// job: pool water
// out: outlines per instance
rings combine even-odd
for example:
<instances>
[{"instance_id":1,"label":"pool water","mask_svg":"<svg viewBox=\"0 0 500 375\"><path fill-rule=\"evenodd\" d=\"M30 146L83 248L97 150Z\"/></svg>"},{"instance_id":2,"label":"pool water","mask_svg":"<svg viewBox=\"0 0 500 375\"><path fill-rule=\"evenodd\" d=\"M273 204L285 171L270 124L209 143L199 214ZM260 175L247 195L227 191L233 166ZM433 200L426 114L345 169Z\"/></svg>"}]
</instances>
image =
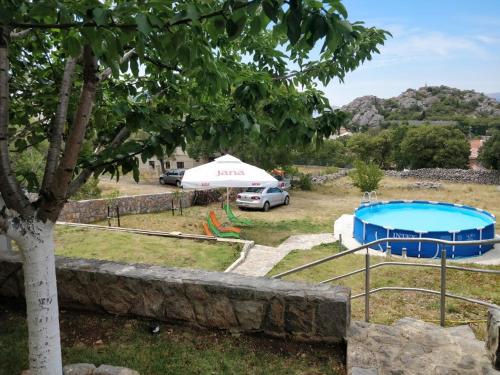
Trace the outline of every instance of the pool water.
<instances>
[{"instance_id":1,"label":"pool water","mask_svg":"<svg viewBox=\"0 0 500 375\"><path fill-rule=\"evenodd\" d=\"M495 237L495 216L483 210L456 204L425 201L389 201L362 205L354 212L354 226L353 235L356 240L363 244L386 238L432 238L450 241L467 241L491 239ZM427 242L410 241L394 242L387 241L376 245L375 250L386 251L388 245L392 247L391 252L400 256L404 248L408 256L417 257L439 257L440 250L446 250L447 257L452 258L470 257L480 255L491 249L493 245L485 245L445 246Z\"/></svg>"}]
</instances>

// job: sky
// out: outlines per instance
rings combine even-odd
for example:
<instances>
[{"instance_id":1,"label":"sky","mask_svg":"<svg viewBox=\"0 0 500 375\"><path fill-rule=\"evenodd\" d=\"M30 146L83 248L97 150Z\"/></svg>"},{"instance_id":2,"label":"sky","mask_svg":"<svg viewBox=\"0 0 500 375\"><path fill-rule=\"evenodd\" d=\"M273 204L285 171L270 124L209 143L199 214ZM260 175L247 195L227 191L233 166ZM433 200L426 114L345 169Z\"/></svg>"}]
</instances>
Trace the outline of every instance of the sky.
<instances>
[{"instance_id":1,"label":"sky","mask_svg":"<svg viewBox=\"0 0 500 375\"><path fill-rule=\"evenodd\" d=\"M346 76L343 84L333 80L327 87L322 87L333 106L341 106L360 96L373 95L384 98L396 96L409 88L418 88L426 85L442 85L488 93L500 92L500 0L344 0L351 21L364 21L366 26L373 26L390 31L394 37L388 39L378 55Z\"/></svg>"}]
</instances>

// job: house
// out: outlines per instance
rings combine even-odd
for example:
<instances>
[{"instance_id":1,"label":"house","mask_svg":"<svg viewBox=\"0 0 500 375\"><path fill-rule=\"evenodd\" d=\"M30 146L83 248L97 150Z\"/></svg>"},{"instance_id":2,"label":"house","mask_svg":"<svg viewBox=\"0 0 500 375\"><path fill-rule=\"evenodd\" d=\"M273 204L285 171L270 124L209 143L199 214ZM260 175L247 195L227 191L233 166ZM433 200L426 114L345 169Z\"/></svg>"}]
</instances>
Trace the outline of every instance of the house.
<instances>
[{"instance_id":1,"label":"house","mask_svg":"<svg viewBox=\"0 0 500 375\"><path fill-rule=\"evenodd\" d=\"M158 177L163 171L163 169L186 169L192 168L206 163L210 160L206 159L194 159L189 156L181 147L177 147L174 151L168 158L164 160L164 165L162 169L160 160L158 160L155 156L147 160L146 163L141 163L140 168L141 173L154 172Z\"/></svg>"},{"instance_id":2,"label":"house","mask_svg":"<svg viewBox=\"0 0 500 375\"><path fill-rule=\"evenodd\" d=\"M472 139L469 141L470 145L469 167L469 168L475 170L483 169L478 159L479 153L480 148L481 148L485 141L484 137L481 139Z\"/></svg>"}]
</instances>

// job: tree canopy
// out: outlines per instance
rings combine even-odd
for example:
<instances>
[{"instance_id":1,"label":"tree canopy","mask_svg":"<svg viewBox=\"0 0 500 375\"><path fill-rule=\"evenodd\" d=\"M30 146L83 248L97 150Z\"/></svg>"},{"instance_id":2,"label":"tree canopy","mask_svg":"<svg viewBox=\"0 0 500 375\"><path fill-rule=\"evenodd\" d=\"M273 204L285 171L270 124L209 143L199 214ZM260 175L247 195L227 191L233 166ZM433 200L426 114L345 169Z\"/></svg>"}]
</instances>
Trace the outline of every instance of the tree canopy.
<instances>
[{"instance_id":1,"label":"tree canopy","mask_svg":"<svg viewBox=\"0 0 500 375\"><path fill-rule=\"evenodd\" d=\"M323 113L330 104L315 86L316 81L326 84L333 79L340 79L372 56L387 37L387 32L348 20L346 10L340 0L226 0L200 1L114 0L56 1L0 0L0 231L16 241L23 254L30 343L30 365L33 374L62 374L54 255L53 226L64 204L92 175L130 173L139 178L139 158L162 157L188 142L206 138L226 147L250 133L259 134L263 141L278 137L282 145L292 145L326 137L335 129L332 122L309 121L314 113ZM41 144L47 145L42 176L27 168L19 168L14 161L29 148L42 149ZM35 202L29 201L22 188L22 180L28 189L39 194ZM318 58L311 59L313 47L319 50Z\"/></svg>"},{"instance_id":2,"label":"tree canopy","mask_svg":"<svg viewBox=\"0 0 500 375\"><path fill-rule=\"evenodd\" d=\"M490 169L500 170L500 130L497 130L483 145L480 150L479 159L483 166Z\"/></svg>"}]
</instances>

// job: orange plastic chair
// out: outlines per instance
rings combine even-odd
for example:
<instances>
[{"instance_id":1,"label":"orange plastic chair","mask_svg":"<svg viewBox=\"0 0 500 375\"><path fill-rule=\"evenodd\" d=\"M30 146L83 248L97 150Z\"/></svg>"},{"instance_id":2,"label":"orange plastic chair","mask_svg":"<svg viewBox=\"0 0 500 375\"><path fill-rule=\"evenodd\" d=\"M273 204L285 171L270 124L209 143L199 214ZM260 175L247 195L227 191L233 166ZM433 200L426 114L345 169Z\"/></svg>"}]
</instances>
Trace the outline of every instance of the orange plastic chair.
<instances>
[{"instance_id":1,"label":"orange plastic chair","mask_svg":"<svg viewBox=\"0 0 500 375\"><path fill-rule=\"evenodd\" d=\"M209 215L212 222L219 231L224 232L231 232L240 233L241 231L241 229L236 227L224 227L219 221L216 216L214 211L210 211Z\"/></svg>"},{"instance_id":2,"label":"orange plastic chair","mask_svg":"<svg viewBox=\"0 0 500 375\"><path fill-rule=\"evenodd\" d=\"M214 236L214 235L208 226L209 225L205 222L202 223L204 231L207 236Z\"/></svg>"}]
</instances>

